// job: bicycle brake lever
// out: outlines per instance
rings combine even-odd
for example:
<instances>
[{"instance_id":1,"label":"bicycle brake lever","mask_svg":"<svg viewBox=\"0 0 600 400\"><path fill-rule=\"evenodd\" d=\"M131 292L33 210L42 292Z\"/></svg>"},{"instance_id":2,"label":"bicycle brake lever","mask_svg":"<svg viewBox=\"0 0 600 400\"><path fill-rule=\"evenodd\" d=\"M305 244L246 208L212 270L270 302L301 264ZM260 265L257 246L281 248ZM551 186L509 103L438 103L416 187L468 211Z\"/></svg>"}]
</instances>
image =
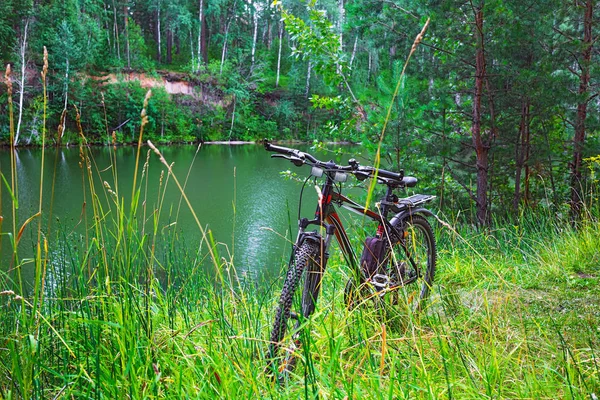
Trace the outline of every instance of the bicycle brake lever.
<instances>
[{"instance_id":1,"label":"bicycle brake lever","mask_svg":"<svg viewBox=\"0 0 600 400\"><path fill-rule=\"evenodd\" d=\"M276 154L271 154L271 158L283 158L287 160L290 160L290 156L284 155L285 154L274 153Z\"/></svg>"},{"instance_id":2,"label":"bicycle brake lever","mask_svg":"<svg viewBox=\"0 0 600 400\"><path fill-rule=\"evenodd\" d=\"M287 155L276 153L275 154L271 154L271 158L282 158L292 162L293 164L297 166L301 166L304 164L304 160L302 158L295 156L291 155Z\"/></svg>"},{"instance_id":3,"label":"bicycle brake lever","mask_svg":"<svg viewBox=\"0 0 600 400\"><path fill-rule=\"evenodd\" d=\"M291 156L288 158L294 165L298 166L302 166L304 163L304 159L295 156Z\"/></svg>"}]
</instances>

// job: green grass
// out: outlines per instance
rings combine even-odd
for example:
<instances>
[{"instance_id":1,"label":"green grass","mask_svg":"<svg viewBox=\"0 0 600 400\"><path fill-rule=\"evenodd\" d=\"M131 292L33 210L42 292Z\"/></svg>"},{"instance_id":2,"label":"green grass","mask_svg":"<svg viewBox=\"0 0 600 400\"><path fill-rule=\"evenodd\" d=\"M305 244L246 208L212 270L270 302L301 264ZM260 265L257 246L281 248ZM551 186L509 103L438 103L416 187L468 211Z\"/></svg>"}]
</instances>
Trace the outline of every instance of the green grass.
<instances>
[{"instance_id":1,"label":"green grass","mask_svg":"<svg viewBox=\"0 0 600 400\"><path fill-rule=\"evenodd\" d=\"M86 228L79 233L73 226L42 226L30 236L37 251L33 260L20 257L13 243L14 265L0 273L0 399L41 398L230 398L384 398L521 398L525 399L590 398L600 395L600 289L599 222L590 220L576 232L548 215L524 215L519 225L497 225L484 233L464 226L457 231L441 224L437 228L439 263L434 291L426 313L415 319L400 310L388 310L384 317L367 305L348 311L343 303L343 289L348 273L336 249L329 263L317 312L302 328L303 350L300 364L286 384L277 385L265 372L269 332L284 273L278 281L262 285L238 277L230 259L218 253L214 238L198 224L203 243L187 243L174 228L161 227L159 216L171 209L162 199L146 199L146 185L158 180L161 194L184 186L165 167L164 176L149 176L143 165L134 188L119 188L115 164L113 181L100 187L94 185L97 168L88 150L81 146L82 180L89 216L81 222ZM22 266L33 262L36 277L33 289L24 289L19 274ZM120 190L134 195L131 203L124 201ZM16 239L18 226L8 233Z\"/></svg>"},{"instance_id":2,"label":"green grass","mask_svg":"<svg viewBox=\"0 0 600 400\"><path fill-rule=\"evenodd\" d=\"M304 328L305 351L298 369L285 385L276 385L265 372L267 341L281 281L263 287L237 278L234 266L217 255L210 271L203 266L210 240L196 253L197 243L187 243L173 230L161 236L158 225L143 234L129 210L107 186L94 189L92 205L98 218L88 219L88 236L73 237L72 227L57 226L47 239L51 250L38 255L38 290L21 294L8 273L0 276L0 323L0 398L13 398L316 398L587 398L600 392L599 327L599 224L593 221L578 231L549 224L541 229L533 216L526 220L525 226L493 229L485 233L463 228L459 234L438 226L439 262L435 291L425 316L412 320L400 311L383 318L366 305L349 312L343 304L343 288L347 273L338 254L332 257L324 283L324 292L315 315ZM93 172L93 162L82 148L83 155ZM139 188L143 188L150 177L143 175ZM163 190L175 190L164 181ZM137 202L145 200L136 189ZM99 202L104 195L111 201Z\"/></svg>"}]
</instances>

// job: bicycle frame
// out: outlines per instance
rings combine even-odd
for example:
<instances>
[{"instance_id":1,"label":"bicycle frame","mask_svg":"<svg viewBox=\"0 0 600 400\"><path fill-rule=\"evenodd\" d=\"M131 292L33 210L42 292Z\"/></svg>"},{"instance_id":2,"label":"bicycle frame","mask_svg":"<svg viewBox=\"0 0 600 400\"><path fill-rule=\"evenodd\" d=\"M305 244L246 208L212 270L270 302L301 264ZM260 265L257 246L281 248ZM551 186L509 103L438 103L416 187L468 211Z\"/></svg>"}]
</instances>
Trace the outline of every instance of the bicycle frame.
<instances>
[{"instance_id":1,"label":"bicycle frame","mask_svg":"<svg viewBox=\"0 0 600 400\"><path fill-rule=\"evenodd\" d=\"M397 223L417 213L433 216L431 212L424 208L398 205L398 198L393 192L393 188L388 186L385 198L379 202L379 212L376 212L361 205L335 190L336 175L326 172L326 181L323 183L314 219L300 218L299 223L299 230L296 245L307 239L319 241L321 245L321 258L323 267L329 256L328 250L334 235L339 244L346 262L356 274L360 272L360 267L346 231L335 207L337 205L357 214L365 216L378 223L377 237L382 237L384 232L391 233L396 237L400 237L400 233L396 227ZM325 239L319 233L306 233L306 228L311 225L316 225L325 228ZM396 213L389 222L387 217L390 212ZM429 196L424 202L435 196Z\"/></svg>"},{"instance_id":2,"label":"bicycle frame","mask_svg":"<svg viewBox=\"0 0 600 400\"><path fill-rule=\"evenodd\" d=\"M301 218L299 221L299 229L298 238L296 243L299 244L307 237L314 237L313 233L308 235L305 231L308 226L315 225L325 228L326 235L321 248L321 259L325 260L329 257L328 250L331 243L332 236L335 236L346 261L354 271L359 271L359 268L356 255L352 247L347 233L334 205L336 204L355 213L366 216L374 221L379 222L378 233L383 233L383 224L388 224L385 218L388 209L382 209L381 215L353 201L335 190L334 181L334 177L327 173L327 177L325 182L322 186L319 200L314 219ZM317 236L320 238L315 240L322 240L321 234Z\"/></svg>"}]
</instances>

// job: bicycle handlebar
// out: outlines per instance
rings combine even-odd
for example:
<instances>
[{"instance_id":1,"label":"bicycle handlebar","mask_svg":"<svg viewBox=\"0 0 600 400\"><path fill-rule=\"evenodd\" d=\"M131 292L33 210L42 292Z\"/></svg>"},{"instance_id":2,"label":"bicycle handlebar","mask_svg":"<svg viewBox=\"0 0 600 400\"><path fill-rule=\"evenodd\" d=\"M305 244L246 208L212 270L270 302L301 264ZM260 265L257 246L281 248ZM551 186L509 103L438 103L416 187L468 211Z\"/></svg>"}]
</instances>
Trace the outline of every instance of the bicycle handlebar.
<instances>
[{"instance_id":1,"label":"bicycle handlebar","mask_svg":"<svg viewBox=\"0 0 600 400\"><path fill-rule=\"evenodd\" d=\"M319 163L319 160L307 153L302 152L296 149L293 149L280 146L274 145L267 141L265 141L265 148L267 151L271 151L285 155L291 157L295 157L300 159L304 162L305 158L314 163Z\"/></svg>"},{"instance_id":2,"label":"bicycle handlebar","mask_svg":"<svg viewBox=\"0 0 600 400\"><path fill-rule=\"evenodd\" d=\"M310 154L298 150L275 145L265 140L264 145L267 151L278 153L271 156L274 157L281 155L280 157L285 158L292 162L297 166L305 164L325 169L329 171L335 171L348 172L353 174L360 180L376 177L383 178L394 181L396 181L391 183L404 184L409 183L404 181L404 171L397 173L369 166L360 166L356 160L351 159L348 166L337 165L333 161L325 162L319 160ZM412 178L416 182L416 178Z\"/></svg>"}]
</instances>

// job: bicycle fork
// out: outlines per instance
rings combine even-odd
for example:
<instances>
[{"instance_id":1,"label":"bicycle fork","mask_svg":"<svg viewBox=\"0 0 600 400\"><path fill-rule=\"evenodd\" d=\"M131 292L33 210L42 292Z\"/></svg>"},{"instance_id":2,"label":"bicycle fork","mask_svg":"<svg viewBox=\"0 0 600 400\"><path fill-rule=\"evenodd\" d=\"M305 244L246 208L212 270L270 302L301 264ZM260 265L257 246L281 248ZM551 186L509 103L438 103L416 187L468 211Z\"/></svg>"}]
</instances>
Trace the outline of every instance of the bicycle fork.
<instances>
[{"instance_id":1,"label":"bicycle fork","mask_svg":"<svg viewBox=\"0 0 600 400\"><path fill-rule=\"evenodd\" d=\"M296 250L306 241L310 241L316 243L318 249L317 253L310 257L312 261L303 267L308 269L305 272L306 276L302 290L302 299L301 304L302 318L306 319L311 316L315 309L317 300L320 290L322 278L324 273L329 256L329 249L335 230L333 225L321 223L317 220L310 221L304 218L300 222L298 236L293 254L295 254ZM325 228L325 238L317 232L306 232L306 227L312 224L317 224ZM296 314L291 312L291 317L296 320L296 329L300 324L300 317Z\"/></svg>"}]
</instances>

